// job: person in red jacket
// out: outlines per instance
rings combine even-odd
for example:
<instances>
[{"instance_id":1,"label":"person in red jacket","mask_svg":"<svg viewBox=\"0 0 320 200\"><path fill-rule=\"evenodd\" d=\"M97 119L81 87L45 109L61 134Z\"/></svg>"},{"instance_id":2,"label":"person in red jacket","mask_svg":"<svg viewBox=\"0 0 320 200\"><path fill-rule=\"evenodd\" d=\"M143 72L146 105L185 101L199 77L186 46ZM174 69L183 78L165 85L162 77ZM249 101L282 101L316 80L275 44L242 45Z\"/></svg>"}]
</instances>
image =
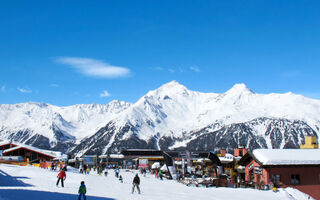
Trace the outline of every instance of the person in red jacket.
<instances>
[{"instance_id":1,"label":"person in red jacket","mask_svg":"<svg viewBox=\"0 0 320 200\"><path fill-rule=\"evenodd\" d=\"M63 188L64 186L64 181L66 178L66 174L64 170L61 170L57 176L58 179L56 185L58 186L60 180L61 180L61 184Z\"/></svg>"}]
</instances>

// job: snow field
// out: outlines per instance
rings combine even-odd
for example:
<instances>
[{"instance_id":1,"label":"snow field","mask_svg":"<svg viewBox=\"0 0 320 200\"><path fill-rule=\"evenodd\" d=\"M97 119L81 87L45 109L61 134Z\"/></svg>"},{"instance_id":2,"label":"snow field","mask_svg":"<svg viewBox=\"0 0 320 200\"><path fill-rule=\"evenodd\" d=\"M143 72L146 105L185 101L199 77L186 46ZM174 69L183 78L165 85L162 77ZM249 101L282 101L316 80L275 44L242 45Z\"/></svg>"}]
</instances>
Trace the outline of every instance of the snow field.
<instances>
[{"instance_id":1,"label":"snow field","mask_svg":"<svg viewBox=\"0 0 320 200\"><path fill-rule=\"evenodd\" d=\"M87 188L87 199L92 200L108 200L112 199L123 200L162 200L166 199L171 200L195 200L199 199L222 200L260 200L264 199L269 200L300 200L307 199L307 195L294 189L281 190L277 193L270 191L263 191L251 189L246 189L240 188L236 189L230 188L220 188L188 187L175 181L169 180L160 181L150 174L145 177L139 174L141 181L140 188L142 193L140 195L136 192L131 195L132 181L137 171L129 171L121 170L121 174L125 183L120 183L114 174L114 170L109 170L108 177L97 175L94 171L87 175L79 174L76 169L69 168L67 172L67 177L64 189L60 186L56 187L57 176L58 172L34 167L24 167L0 164L0 171L4 172L16 179L33 186L7 186L2 181L3 178L0 174L0 200L10 200L31 199L35 199L57 200L57 198L63 198L64 200L73 199L77 199L77 193L81 181L84 180ZM14 191L17 195L13 196Z\"/></svg>"}]
</instances>

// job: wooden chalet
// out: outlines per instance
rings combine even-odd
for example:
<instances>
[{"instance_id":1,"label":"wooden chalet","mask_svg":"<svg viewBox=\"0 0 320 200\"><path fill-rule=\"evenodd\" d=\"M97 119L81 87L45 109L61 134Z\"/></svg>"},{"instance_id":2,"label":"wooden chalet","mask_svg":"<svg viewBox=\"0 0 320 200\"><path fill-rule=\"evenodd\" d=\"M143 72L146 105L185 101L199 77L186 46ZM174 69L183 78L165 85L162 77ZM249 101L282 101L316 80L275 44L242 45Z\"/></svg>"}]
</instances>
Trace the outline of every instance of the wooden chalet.
<instances>
[{"instance_id":1,"label":"wooden chalet","mask_svg":"<svg viewBox=\"0 0 320 200\"><path fill-rule=\"evenodd\" d=\"M249 152L239 160L239 164L245 167L245 181L253 186L257 188L263 188L263 186L272 184L278 187L292 187L312 196L314 199L320 199L320 149L257 149Z\"/></svg>"},{"instance_id":2,"label":"wooden chalet","mask_svg":"<svg viewBox=\"0 0 320 200\"><path fill-rule=\"evenodd\" d=\"M2 152L2 156L5 157L15 156L19 156L23 157L24 161L34 162L37 161L51 161L54 159L58 157L58 156L49 151L44 150L40 149L27 145L17 143L9 142L4 142L0 143L0 151Z\"/></svg>"}]
</instances>

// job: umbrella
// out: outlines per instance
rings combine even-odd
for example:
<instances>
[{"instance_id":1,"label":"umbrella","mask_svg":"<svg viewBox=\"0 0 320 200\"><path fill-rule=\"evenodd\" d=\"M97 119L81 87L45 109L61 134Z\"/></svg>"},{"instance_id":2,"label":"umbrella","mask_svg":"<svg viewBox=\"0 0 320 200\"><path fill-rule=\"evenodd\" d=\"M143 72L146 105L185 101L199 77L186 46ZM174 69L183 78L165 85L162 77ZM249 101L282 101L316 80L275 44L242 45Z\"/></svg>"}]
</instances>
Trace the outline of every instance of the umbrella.
<instances>
[{"instance_id":1,"label":"umbrella","mask_svg":"<svg viewBox=\"0 0 320 200\"><path fill-rule=\"evenodd\" d=\"M152 164L151 168L154 169L160 168L160 163L158 162L156 162Z\"/></svg>"}]
</instances>

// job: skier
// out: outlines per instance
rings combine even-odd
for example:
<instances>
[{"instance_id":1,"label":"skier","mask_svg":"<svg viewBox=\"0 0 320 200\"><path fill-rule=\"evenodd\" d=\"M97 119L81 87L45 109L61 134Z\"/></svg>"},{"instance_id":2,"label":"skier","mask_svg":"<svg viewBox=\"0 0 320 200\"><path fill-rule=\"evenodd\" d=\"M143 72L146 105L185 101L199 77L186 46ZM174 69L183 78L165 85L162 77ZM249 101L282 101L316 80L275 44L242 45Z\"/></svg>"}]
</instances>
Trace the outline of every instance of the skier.
<instances>
[{"instance_id":1,"label":"skier","mask_svg":"<svg viewBox=\"0 0 320 200\"><path fill-rule=\"evenodd\" d=\"M109 175L108 174L108 168L106 166L104 173L105 176Z\"/></svg>"},{"instance_id":2,"label":"skier","mask_svg":"<svg viewBox=\"0 0 320 200\"><path fill-rule=\"evenodd\" d=\"M82 196L84 200L86 200L86 195L85 197L86 192L86 188L85 183L84 181L81 181L81 184L78 191L79 195L78 200L82 200L81 199Z\"/></svg>"},{"instance_id":3,"label":"skier","mask_svg":"<svg viewBox=\"0 0 320 200\"><path fill-rule=\"evenodd\" d=\"M64 181L66 178L66 174L64 170L61 170L57 176L58 179L56 185L58 186L60 180L61 180L61 184L63 188L64 186Z\"/></svg>"},{"instance_id":4,"label":"skier","mask_svg":"<svg viewBox=\"0 0 320 200\"><path fill-rule=\"evenodd\" d=\"M118 173L119 173L117 168L116 167L114 171L115 173L115 177L119 178L118 177Z\"/></svg>"},{"instance_id":5,"label":"skier","mask_svg":"<svg viewBox=\"0 0 320 200\"><path fill-rule=\"evenodd\" d=\"M90 167L88 167L87 172L88 176L89 175L91 170Z\"/></svg>"},{"instance_id":6,"label":"skier","mask_svg":"<svg viewBox=\"0 0 320 200\"><path fill-rule=\"evenodd\" d=\"M51 166L51 170L54 170L55 166L56 165L52 162Z\"/></svg>"},{"instance_id":7,"label":"skier","mask_svg":"<svg viewBox=\"0 0 320 200\"><path fill-rule=\"evenodd\" d=\"M144 177L146 177L146 169L144 168L143 167L142 172Z\"/></svg>"},{"instance_id":8,"label":"skier","mask_svg":"<svg viewBox=\"0 0 320 200\"><path fill-rule=\"evenodd\" d=\"M80 169L79 169L81 174L83 174L83 165L80 165Z\"/></svg>"},{"instance_id":9,"label":"skier","mask_svg":"<svg viewBox=\"0 0 320 200\"><path fill-rule=\"evenodd\" d=\"M137 173L133 180L132 195L134 192L134 188L137 187L138 193L139 195L140 193L140 188L139 187L140 183L140 179L138 175L138 173Z\"/></svg>"},{"instance_id":10,"label":"skier","mask_svg":"<svg viewBox=\"0 0 320 200\"><path fill-rule=\"evenodd\" d=\"M155 178L158 178L158 170L155 170Z\"/></svg>"},{"instance_id":11,"label":"skier","mask_svg":"<svg viewBox=\"0 0 320 200\"><path fill-rule=\"evenodd\" d=\"M163 180L163 174L161 170L160 169L159 174L160 180Z\"/></svg>"},{"instance_id":12,"label":"skier","mask_svg":"<svg viewBox=\"0 0 320 200\"><path fill-rule=\"evenodd\" d=\"M64 170L66 173L67 169L67 162L64 167L61 169Z\"/></svg>"},{"instance_id":13,"label":"skier","mask_svg":"<svg viewBox=\"0 0 320 200\"><path fill-rule=\"evenodd\" d=\"M122 184L123 183L123 179L121 175L119 176L119 180Z\"/></svg>"}]
</instances>

